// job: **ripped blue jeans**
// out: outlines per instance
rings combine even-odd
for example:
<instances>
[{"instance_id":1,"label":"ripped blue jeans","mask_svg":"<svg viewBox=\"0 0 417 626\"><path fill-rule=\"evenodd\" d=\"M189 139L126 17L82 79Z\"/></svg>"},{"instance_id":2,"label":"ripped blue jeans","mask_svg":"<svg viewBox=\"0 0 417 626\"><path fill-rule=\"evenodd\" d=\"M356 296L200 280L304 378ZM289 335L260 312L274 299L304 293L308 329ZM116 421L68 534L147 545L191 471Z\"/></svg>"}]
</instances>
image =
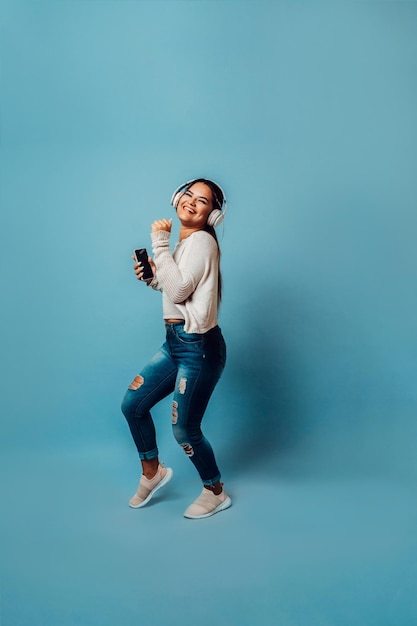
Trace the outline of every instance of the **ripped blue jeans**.
<instances>
[{"instance_id":1,"label":"ripped blue jeans","mask_svg":"<svg viewBox=\"0 0 417 626\"><path fill-rule=\"evenodd\" d=\"M161 400L173 392L172 415L172 427L175 438L195 466L204 484L208 486L213 485L219 481L221 477L211 445L202 433L201 422L209 400L225 366L226 358L226 347L220 328L216 326L205 334L185 333L183 322L166 323L166 341L146 366L140 372L138 389L127 389L122 404L122 411L127 421L141 460L149 460L158 457L155 428L150 410Z\"/></svg>"}]
</instances>

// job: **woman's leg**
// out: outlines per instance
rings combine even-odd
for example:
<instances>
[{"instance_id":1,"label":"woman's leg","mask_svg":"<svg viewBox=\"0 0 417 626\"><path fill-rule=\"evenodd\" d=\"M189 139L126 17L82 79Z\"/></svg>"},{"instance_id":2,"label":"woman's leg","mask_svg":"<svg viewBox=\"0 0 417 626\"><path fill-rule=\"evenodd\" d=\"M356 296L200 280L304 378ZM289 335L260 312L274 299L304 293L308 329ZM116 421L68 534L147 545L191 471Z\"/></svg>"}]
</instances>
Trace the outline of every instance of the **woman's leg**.
<instances>
[{"instance_id":1,"label":"woman's leg","mask_svg":"<svg viewBox=\"0 0 417 626\"><path fill-rule=\"evenodd\" d=\"M145 476L149 478L155 475L158 465L158 450L154 423L150 411L155 404L171 393L174 387L177 370L176 366L164 344L151 360L134 379L126 392L122 404L122 411L126 418L143 466Z\"/></svg>"},{"instance_id":2,"label":"woman's leg","mask_svg":"<svg viewBox=\"0 0 417 626\"><path fill-rule=\"evenodd\" d=\"M215 329L194 343L184 343L189 336L179 334L179 342L175 356L178 356L179 364L174 393L172 412L172 422L174 436L196 468L205 486L217 493L221 492L220 474L212 447L201 429L201 422L209 400L224 368L226 354L225 345L219 329Z\"/></svg>"},{"instance_id":3,"label":"woman's leg","mask_svg":"<svg viewBox=\"0 0 417 626\"><path fill-rule=\"evenodd\" d=\"M201 423L207 404L224 368L226 355L226 348L219 328L215 328L204 336L191 347L184 352L181 364L178 370L173 409L173 426L175 437L197 469L203 482L203 488L201 494L184 512L184 517L192 519L206 518L230 507L232 503L230 498L223 489L223 485L220 481L220 473L211 446L201 431ZM188 341L185 334L181 341Z\"/></svg>"},{"instance_id":4,"label":"woman's leg","mask_svg":"<svg viewBox=\"0 0 417 626\"><path fill-rule=\"evenodd\" d=\"M163 467L159 463L154 424L149 410L158 402L169 394L173 389L176 373L176 366L164 344L153 358L133 380L126 393L122 403L122 410L127 420L130 430L138 451L142 466L142 474L136 492L129 502L131 508L140 508L145 506L157 491L171 480L173 473L171 468Z\"/></svg>"}]
</instances>

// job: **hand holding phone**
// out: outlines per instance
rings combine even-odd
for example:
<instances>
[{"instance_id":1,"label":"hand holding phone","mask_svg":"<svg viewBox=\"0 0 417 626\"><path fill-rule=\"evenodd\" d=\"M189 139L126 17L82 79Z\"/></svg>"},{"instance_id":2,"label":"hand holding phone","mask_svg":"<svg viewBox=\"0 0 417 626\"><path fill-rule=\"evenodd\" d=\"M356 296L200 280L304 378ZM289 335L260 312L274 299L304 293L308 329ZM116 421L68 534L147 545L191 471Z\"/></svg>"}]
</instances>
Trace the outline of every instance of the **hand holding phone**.
<instances>
[{"instance_id":1,"label":"hand holding phone","mask_svg":"<svg viewBox=\"0 0 417 626\"><path fill-rule=\"evenodd\" d=\"M153 271L151 266L148 260L148 254L146 248L134 249L134 255L137 261L141 265L143 269L143 273L141 279L145 281L150 281L153 277Z\"/></svg>"}]
</instances>

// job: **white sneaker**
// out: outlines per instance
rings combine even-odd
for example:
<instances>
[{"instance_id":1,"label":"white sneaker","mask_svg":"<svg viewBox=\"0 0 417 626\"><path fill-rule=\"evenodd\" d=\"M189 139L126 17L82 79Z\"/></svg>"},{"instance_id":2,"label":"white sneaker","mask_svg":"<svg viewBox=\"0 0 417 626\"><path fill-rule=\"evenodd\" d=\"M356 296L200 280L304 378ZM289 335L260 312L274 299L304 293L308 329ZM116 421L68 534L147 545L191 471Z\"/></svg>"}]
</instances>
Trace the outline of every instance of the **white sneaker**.
<instances>
[{"instance_id":1,"label":"white sneaker","mask_svg":"<svg viewBox=\"0 0 417 626\"><path fill-rule=\"evenodd\" d=\"M219 495L215 495L210 489L203 487L202 494L188 507L184 513L184 517L191 519L199 519L211 516L230 507L232 503L230 498L223 490Z\"/></svg>"},{"instance_id":2,"label":"white sneaker","mask_svg":"<svg viewBox=\"0 0 417 626\"><path fill-rule=\"evenodd\" d=\"M168 483L171 479L173 475L173 470L170 468L166 468L162 465L160 463L156 474L152 479L148 479L143 475L141 476L136 494L132 498L129 503L130 508L140 508L146 505L157 491Z\"/></svg>"}]
</instances>

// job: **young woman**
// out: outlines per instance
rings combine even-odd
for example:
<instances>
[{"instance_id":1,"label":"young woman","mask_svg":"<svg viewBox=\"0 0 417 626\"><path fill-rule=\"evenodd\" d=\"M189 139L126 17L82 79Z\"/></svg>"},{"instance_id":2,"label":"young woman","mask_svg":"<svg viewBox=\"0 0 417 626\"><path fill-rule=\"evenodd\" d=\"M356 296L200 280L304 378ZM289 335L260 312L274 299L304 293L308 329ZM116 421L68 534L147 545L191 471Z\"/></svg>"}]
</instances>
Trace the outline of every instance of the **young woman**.
<instances>
[{"instance_id":1,"label":"young woman","mask_svg":"<svg viewBox=\"0 0 417 626\"><path fill-rule=\"evenodd\" d=\"M179 241L171 253L170 246L172 219L161 219L153 222L151 236L154 259L148 258L155 276L145 282L153 288L162 291L163 313L166 331L166 341L150 361L132 381L123 400L122 407L141 460L142 472L137 491L129 503L132 508L140 508L147 504L154 494L171 480L173 471L159 463L155 429L150 410L158 402L173 391L172 414L172 427L175 438L196 468L203 483L201 495L185 510L184 517L196 519L208 517L229 507L232 502L224 491L221 477L211 445L202 433L201 422L209 400L225 366L226 347L218 322L217 313L221 295L220 252L214 227L223 221L225 197L221 187L211 180L200 178L185 183L174 192L171 202L176 210L180 225ZM143 265L135 262L134 270L138 279L143 281Z\"/></svg>"}]
</instances>

